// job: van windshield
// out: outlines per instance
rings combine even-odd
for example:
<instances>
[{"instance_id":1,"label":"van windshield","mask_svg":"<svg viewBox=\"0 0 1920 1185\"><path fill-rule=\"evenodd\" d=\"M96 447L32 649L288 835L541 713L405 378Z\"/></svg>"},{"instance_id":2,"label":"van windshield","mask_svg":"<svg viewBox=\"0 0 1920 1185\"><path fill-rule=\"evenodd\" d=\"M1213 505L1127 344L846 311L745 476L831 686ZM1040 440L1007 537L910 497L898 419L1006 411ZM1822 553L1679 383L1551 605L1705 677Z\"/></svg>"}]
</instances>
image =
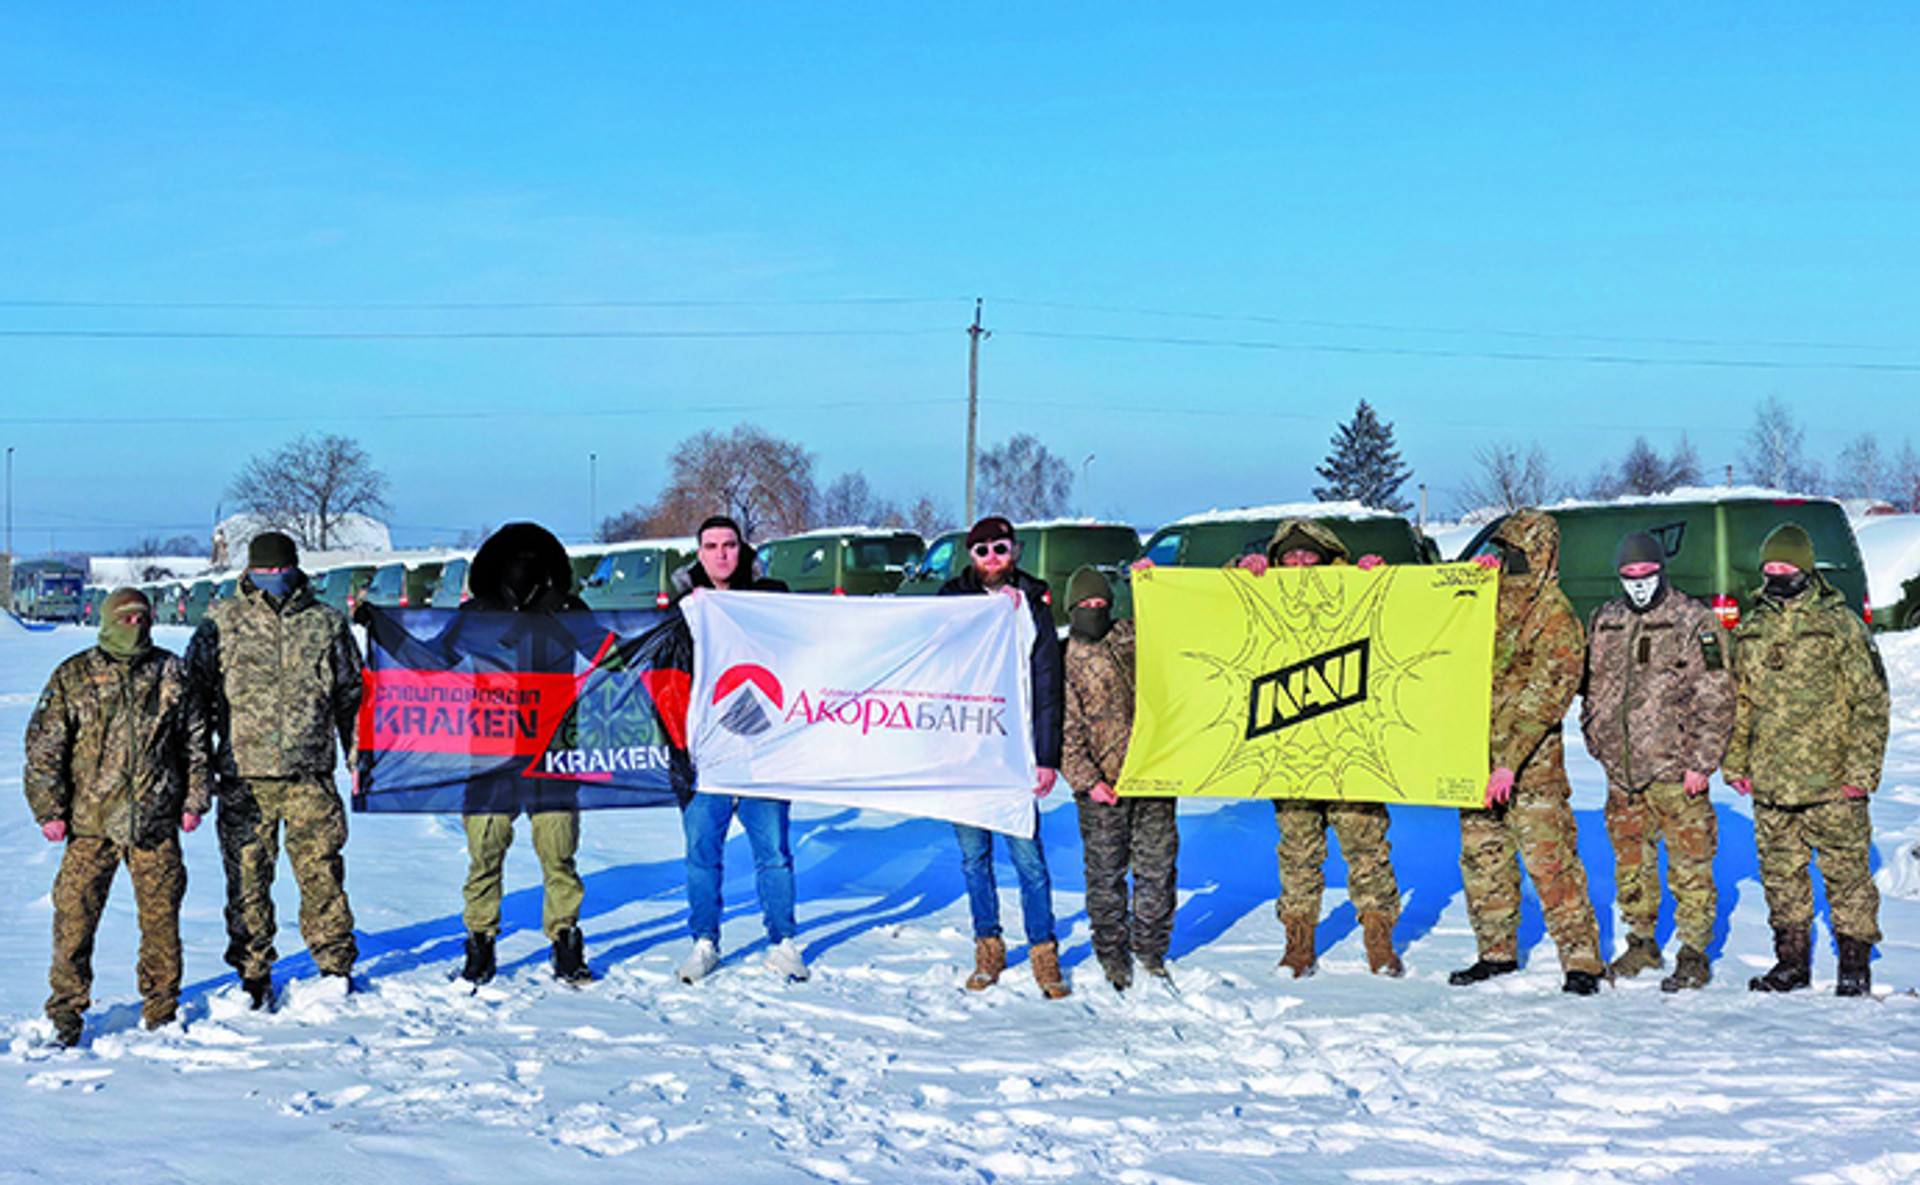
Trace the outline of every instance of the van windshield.
<instances>
[{"instance_id":1,"label":"van windshield","mask_svg":"<svg viewBox=\"0 0 1920 1185\"><path fill-rule=\"evenodd\" d=\"M850 541L848 549L848 567L856 571L880 571L901 569L918 557L919 545L911 537L890 537L886 538L858 539Z\"/></svg>"}]
</instances>

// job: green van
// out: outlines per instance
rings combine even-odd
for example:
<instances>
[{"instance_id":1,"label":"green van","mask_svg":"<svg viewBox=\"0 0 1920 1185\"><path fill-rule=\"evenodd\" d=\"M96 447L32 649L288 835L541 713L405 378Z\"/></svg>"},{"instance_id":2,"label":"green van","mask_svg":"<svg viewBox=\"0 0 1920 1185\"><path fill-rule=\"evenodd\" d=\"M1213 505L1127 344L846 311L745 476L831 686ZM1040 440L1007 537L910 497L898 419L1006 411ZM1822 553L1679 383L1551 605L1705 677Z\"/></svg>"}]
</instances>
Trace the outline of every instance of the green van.
<instances>
[{"instance_id":1,"label":"green van","mask_svg":"<svg viewBox=\"0 0 1920 1185\"><path fill-rule=\"evenodd\" d=\"M1827 499L1742 494L1723 497L1649 498L1545 508L1560 526L1560 585L1584 622L1599 605L1622 594L1613 561L1622 537L1643 530L1660 540L1669 555L1668 575L1674 586L1708 603L1730 629L1736 624L1762 582L1758 555L1765 537L1782 523L1797 522L1812 537L1820 573L1864 618L1868 618L1866 573L1852 528L1840 503ZM1465 560L1486 550L1502 519L1493 520L1479 531L1458 557Z\"/></svg>"},{"instance_id":2,"label":"green van","mask_svg":"<svg viewBox=\"0 0 1920 1185\"><path fill-rule=\"evenodd\" d=\"M374 565L342 565L315 574L311 577L315 598L347 614L350 619L376 571Z\"/></svg>"},{"instance_id":3,"label":"green van","mask_svg":"<svg viewBox=\"0 0 1920 1185\"><path fill-rule=\"evenodd\" d=\"M182 598L182 609L181 614L182 624L196 626L203 620L214 599L216 583L213 579L199 579L188 585Z\"/></svg>"},{"instance_id":4,"label":"green van","mask_svg":"<svg viewBox=\"0 0 1920 1185\"><path fill-rule=\"evenodd\" d=\"M467 600L470 594L466 586L466 575L471 558L465 556L447 560L443 565L428 603L434 608L457 608Z\"/></svg>"},{"instance_id":5,"label":"green van","mask_svg":"<svg viewBox=\"0 0 1920 1185\"><path fill-rule=\"evenodd\" d=\"M854 595L887 594L897 592L908 568L920 560L926 548L923 539L915 532L857 528L814 532L770 541L757 547L760 575L786 583L791 591Z\"/></svg>"},{"instance_id":6,"label":"green van","mask_svg":"<svg viewBox=\"0 0 1920 1185\"><path fill-rule=\"evenodd\" d=\"M1140 538L1135 528L1123 524L1063 520L1014 525L1020 548L1019 568L1047 582L1053 595L1051 609L1057 626L1066 624L1065 588L1074 571L1083 566L1098 567L1116 582L1140 553ZM910 569L898 592L902 595L933 595L948 580L962 572L971 560L965 549L965 531L951 531L937 537L920 562Z\"/></svg>"},{"instance_id":7,"label":"green van","mask_svg":"<svg viewBox=\"0 0 1920 1185\"><path fill-rule=\"evenodd\" d=\"M430 604L444 566L439 561L390 562L377 568L365 591L364 599L368 604L392 608L424 607Z\"/></svg>"},{"instance_id":8,"label":"green van","mask_svg":"<svg viewBox=\"0 0 1920 1185\"><path fill-rule=\"evenodd\" d=\"M667 608L677 595L673 582L673 571L697 555L697 543L691 538L640 540L606 545L594 568L582 582L580 594L589 607L597 609Z\"/></svg>"}]
</instances>

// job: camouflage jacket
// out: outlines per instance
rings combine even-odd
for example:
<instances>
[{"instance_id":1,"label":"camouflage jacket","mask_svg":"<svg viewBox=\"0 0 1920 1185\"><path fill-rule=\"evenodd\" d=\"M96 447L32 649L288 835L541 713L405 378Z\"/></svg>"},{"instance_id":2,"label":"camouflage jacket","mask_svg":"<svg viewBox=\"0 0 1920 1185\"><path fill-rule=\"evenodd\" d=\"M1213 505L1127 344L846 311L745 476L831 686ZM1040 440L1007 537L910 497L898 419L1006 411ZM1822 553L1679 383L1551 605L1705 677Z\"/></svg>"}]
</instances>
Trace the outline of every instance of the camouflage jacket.
<instances>
[{"instance_id":1,"label":"camouflage jacket","mask_svg":"<svg viewBox=\"0 0 1920 1185\"><path fill-rule=\"evenodd\" d=\"M1558 529L1554 519L1538 510L1524 509L1512 513L1494 535L1494 541L1526 554L1527 572L1501 574L1494 644L1489 767L1514 770L1517 787L1566 791L1562 723L1581 682L1585 649L1583 627L1557 582Z\"/></svg>"},{"instance_id":2,"label":"camouflage jacket","mask_svg":"<svg viewBox=\"0 0 1920 1185\"><path fill-rule=\"evenodd\" d=\"M143 848L154 848L176 833L182 812L203 814L211 807L204 719L188 690L184 665L176 656L158 647L133 660L117 660L96 646L61 663L49 680L26 732L25 792L37 823L65 820L70 835L106 839Z\"/></svg>"},{"instance_id":3,"label":"camouflage jacket","mask_svg":"<svg viewBox=\"0 0 1920 1185\"><path fill-rule=\"evenodd\" d=\"M356 718L362 691L362 660L346 619L339 611L316 600L304 582L277 607L261 592L243 579L239 595L215 605L193 635L187 654L189 678L218 742L214 768L220 779L273 778L332 774L335 738L345 751L351 768L355 754Z\"/></svg>"},{"instance_id":4,"label":"camouflage jacket","mask_svg":"<svg viewBox=\"0 0 1920 1185\"><path fill-rule=\"evenodd\" d=\"M1722 766L1727 780L1752 779L1754 801L1770 806L1795 807L1836 800L1846 785L1872 792L1878 785L1889 732L1890 696L1880 657L1862 621L1847 607L1844 597L1821 581L1786 603L1760 595L1732 635L1737 694L1732 740Z\"/></svg>"},{"instance_id":5,"label":"camouflage jacket","mask_svg":"<svg viewBox=\"0 0 1920 1185\"><path fill-rule=\"evenodd\" d=\"M1581 723L1589 751L1605 768L1612 786L1641 791L1654 782L1679 783L1688 770L1711 774L1724 755L1733 724L1734 691L1728 638L1716 615L1699 601L1668 585L1657 602L1637 613L1622 596L1596 609L1590 624Z\"/></svg>"},{"instance_id":6,"label":"camouflage jacket","mask_svg":"<svg viewBox=\"0 0 1920 1185\"><path fill-rule=\"evenodd\" d=\"M1066 714L1061 772L1078 797L1084 797L1098 782L1117 785L1127 751L1135 710L1135 637L1133 620L1115 621L1106 636L1095 643L1071 636L1066 648Z\"/></svg>"}]
</instances>

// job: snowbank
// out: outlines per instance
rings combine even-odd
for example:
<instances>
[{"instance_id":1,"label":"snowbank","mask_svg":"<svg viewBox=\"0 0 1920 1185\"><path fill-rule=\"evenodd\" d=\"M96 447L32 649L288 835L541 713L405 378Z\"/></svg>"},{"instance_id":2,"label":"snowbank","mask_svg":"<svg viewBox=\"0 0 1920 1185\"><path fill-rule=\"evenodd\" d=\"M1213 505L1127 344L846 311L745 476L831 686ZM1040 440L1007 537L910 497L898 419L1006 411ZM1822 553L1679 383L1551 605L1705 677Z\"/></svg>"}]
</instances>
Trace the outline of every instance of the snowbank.
<instances>
[{"instance_id":1,"label":"snowbank","mask_svg":"<svg viewBox=\"0 0 1920 1185\"><path fill-rule=\"evenodd\" d=\"M1903 514L1871 517L1854 521L1853 526L1868 578L1868 603L1877 610L1889 608L1903 599L1905 582L1920 574L1920 515Z\"/></svg>"}]
</instances>

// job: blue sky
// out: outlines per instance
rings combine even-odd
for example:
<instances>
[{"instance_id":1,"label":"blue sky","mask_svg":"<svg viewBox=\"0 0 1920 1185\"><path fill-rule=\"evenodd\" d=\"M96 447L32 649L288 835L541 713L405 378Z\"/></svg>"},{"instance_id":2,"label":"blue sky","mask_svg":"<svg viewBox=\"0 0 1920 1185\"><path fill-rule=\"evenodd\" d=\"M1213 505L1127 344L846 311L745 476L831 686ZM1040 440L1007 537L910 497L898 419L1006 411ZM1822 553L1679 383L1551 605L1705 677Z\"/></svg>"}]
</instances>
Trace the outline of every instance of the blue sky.
<instances>
[{"instance_id":1,"label":"blue sky","mask_svg":"<svg viewBox=\"0 0 1920 1185\"><path fill-rule=\"evenodd\" d=\"M1440 512L1487 440L1539 441L1562 472L1583 477L1643 433L1664 448L1685 430L1712 470L1732 461L1760 400L1786 401L1821 459L1866 429L1896 448L1916 417L1920 19L1909 6L1652 6L1209 6L1203 13L1125 5L393 6L48 5L0 2L0 439L16 448L15 549L119 547L142 535L205 531L245 458L308 430L356 436L390 476L396 538L417 545L523 516L580 539L589 529L588 453L597 453L601 516L654 495L675 441L748 419L811 448L822 480L859 468L882 494L961 502L967 319L984 296L982 441L1030 431L1090 475L1085 508L1149 526L1194 510L1307 497L1330 433L1364 396L1388 419ZM291 338L285 334L503 333L567 337ZM63 336L76 330L212 334L173 338Z\"/></svg>"}]
</instances>

